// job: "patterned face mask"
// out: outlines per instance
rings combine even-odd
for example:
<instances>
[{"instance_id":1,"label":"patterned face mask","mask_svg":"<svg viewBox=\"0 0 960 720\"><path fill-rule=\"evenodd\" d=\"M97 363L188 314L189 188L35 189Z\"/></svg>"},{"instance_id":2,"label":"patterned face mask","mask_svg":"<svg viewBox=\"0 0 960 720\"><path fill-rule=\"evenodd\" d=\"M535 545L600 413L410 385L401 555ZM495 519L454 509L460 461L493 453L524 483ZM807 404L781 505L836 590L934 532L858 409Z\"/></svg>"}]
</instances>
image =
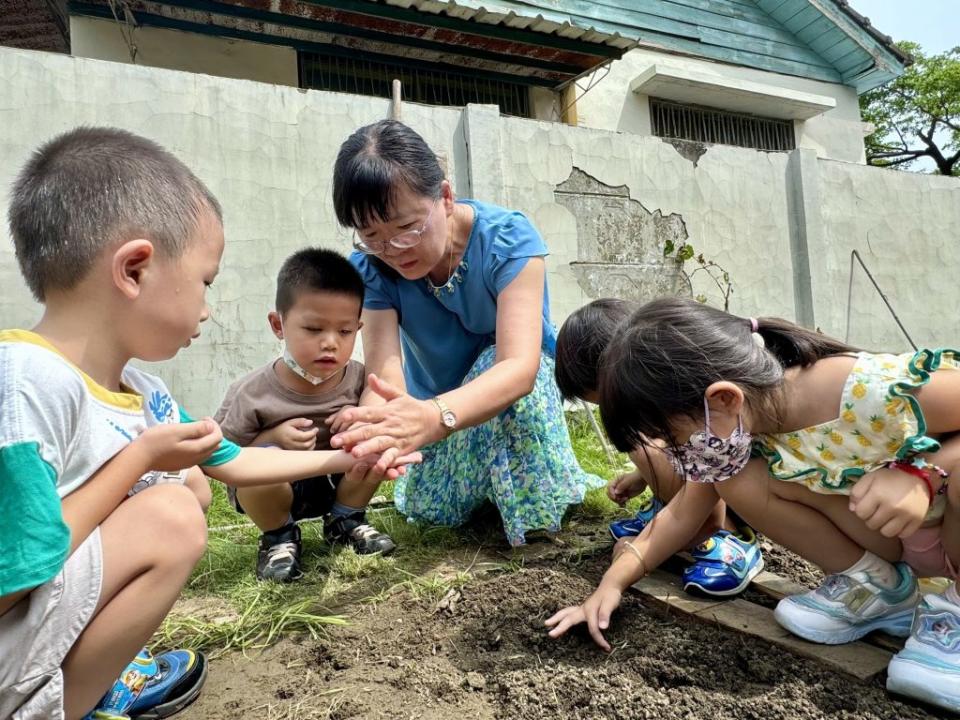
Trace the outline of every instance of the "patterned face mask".
<instances>
[{"instance_id":1,"label":"patterned face mask","mask_svg":"<svg viewBox=\"0 0 960 720\"><path fill-rule=\"evenodd\" d=\"M677 471L690 481L708 483L722 482L739 473L750 459L752 436L743 430L742 418L738 415L738 427L734 429L729 438L724 439L713 434L710 428L708 404L705 397L705 429L693 434L689 440L674 450L667 451Z\"/></svg>"}]
</instances>

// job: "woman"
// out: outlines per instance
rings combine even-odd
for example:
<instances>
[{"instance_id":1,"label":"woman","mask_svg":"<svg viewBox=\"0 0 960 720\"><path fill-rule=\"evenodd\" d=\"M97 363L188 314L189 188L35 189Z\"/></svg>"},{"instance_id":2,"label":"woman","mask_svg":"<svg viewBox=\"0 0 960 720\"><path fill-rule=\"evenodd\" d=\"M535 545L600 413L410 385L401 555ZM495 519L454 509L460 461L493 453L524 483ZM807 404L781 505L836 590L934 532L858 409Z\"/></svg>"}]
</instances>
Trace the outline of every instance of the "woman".
<instances>
[{"instance_id":1,"label":"woman","mask_svg":"<svg viewBox=\"0 0 960 720\"><path fill-rule=\"evenodd\" d=\"M357 455L382 452L385 467L397 454L423 448L425 461L396 482L396 507L410 518L445 525L461 525L484 500L492 500L499 509L510 544L523 544L527 530L558 530L566 507L580 501L586 488L602 482L582 471L573 454L553 374L556 333L550 321L544 259L548 250L537 232L524 215L477 201L457 201L433 152L416 132L396 121L382 121L357 130L340 148L334 171L334 203L339 223L355 230L352 261L365 280L363 342L367 371L373 374L359 408L343 410L333 421L333 446L349 448Z\"/></svg>"}]
</instances>

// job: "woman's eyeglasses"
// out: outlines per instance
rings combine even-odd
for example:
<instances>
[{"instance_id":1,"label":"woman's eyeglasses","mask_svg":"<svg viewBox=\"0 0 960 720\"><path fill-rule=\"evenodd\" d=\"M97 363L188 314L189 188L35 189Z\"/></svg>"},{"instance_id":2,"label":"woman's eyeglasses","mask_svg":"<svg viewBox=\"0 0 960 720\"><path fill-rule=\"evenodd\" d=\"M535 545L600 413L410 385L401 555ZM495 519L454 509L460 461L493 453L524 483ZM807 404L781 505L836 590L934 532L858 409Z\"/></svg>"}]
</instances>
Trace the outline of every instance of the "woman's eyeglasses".
<instances>
[{"instance_id":1,"label":"woman's eyeglasses","mask_svg":"<svg viewBox=\"0 0 960 720\"><path fill-rule=\"evenodd\" d=\"M355 230L353 240L353 247L360 252L367 254L379 254L384 252L388 246L398 249L409 249L421 243L423 233L426 231L436 205L434 204L428 214L420 230L410 230L400 233L385 241L371 239L367 240L361 238Z\"/></svg>"}]
</instances>

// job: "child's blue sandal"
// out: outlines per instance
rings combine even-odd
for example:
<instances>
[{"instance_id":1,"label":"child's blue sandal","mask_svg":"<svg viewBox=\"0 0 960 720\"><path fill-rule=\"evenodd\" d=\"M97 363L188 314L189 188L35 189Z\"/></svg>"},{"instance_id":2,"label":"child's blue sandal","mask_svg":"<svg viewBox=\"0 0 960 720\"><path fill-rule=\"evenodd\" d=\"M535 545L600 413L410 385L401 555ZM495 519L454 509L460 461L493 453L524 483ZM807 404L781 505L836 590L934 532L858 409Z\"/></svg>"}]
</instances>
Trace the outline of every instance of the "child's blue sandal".
<instances>
[{"instance_id":1,"label":"child's blue sandal","mask_svg":"<svg viewBox=\"0 0 960 720\"><path fill-rule=\"evenodd\" d=\"M734 596L744 591L755 576L762 570L764 565L758 542L752 529L744 526L737 535L721 529L692 551L694 562L684 570L682 577L684 588L687 592L723 597Z\"/></svg>"},{"instance_id":2,"label":"child's blue sandal","mask_svg":"<svg viewBox=\"0 0 960 720\"><path fill-rule=\"evenodd\" d=\"M615 541L625 537L634 537L640 534L644 528L664 506L660 500L651 495L640 507L635 517L613 522L609 526L609 531Z\"/></svg>"}]
</instances>

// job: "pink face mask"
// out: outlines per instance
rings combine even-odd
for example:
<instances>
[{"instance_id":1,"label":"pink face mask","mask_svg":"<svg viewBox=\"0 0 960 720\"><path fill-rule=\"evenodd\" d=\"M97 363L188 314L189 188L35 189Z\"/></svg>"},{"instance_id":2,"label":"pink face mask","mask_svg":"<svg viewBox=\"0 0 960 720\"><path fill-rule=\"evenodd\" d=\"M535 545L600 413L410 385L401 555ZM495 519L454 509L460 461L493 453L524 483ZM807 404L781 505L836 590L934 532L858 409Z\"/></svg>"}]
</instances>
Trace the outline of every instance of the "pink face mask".
<instances>
[{"instance_id":1,"label":"pink face mask","mask_svg":"<svg viewBox=\"0 0 960 720\"><path fill-rule=\"evenodd\" d=\"M752 436L743 430L741 419L738 415L738 427L734 429L729 438L724 439L713 434L709 421L709 408L705 397L705 429L693 434L690 439L674 450L667 451L677 471L684 475L685 479L694 482L714 483L724 481L739 473L750 459L752 440Z\"/></svg>"}]
</instances>

